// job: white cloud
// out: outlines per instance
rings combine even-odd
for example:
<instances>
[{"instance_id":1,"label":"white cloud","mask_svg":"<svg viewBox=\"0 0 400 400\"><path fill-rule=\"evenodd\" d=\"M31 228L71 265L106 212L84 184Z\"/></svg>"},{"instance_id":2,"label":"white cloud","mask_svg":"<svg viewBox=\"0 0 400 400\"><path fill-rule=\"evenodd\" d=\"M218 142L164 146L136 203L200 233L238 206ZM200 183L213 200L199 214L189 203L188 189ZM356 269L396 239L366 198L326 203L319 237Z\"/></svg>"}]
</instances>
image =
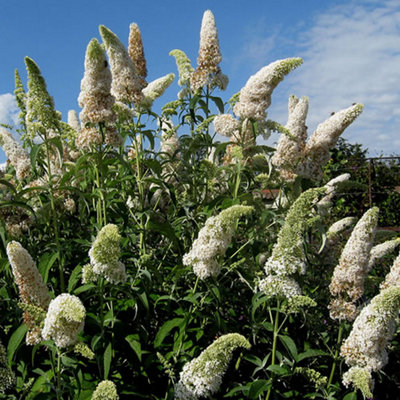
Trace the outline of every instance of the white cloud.
<instances>
[{"instance_id":1,"label":"white cloud","mask_svg":"<svg viewBox=\"0 0 400 400\"><path fill-rule=\"evenodd\" d=\"M400 7L397 1L376 2L372 1L355 1L331 9L317 17L313 26L302 35L302 56L305 62L295 74L291 82L297 96L307 95L310 99L310 108L308 122L311 133L317 124L328 118L331 112L346 108L355 102L363 103L365 108L363 113L346 132L345 136L352 142L362 143L370 150L370 154L379 154L382 150L385 154L400 153L400 148L393 145L399 135L400 117L400 53L399 49L400 29ZM287 113L282 104L276 108L278 114Z\"/></svg>"},{"instance_id":2,"label":"white cloud","mask_svg":"<svg viewBox=\"0 0 400 400\"><path fill-rule=\"evenodd\" d=\"M6 93L4 94L0 94L0 123L14 125L18 123L18 118L19 110L16 103L14 95L10 93Z\"/></svg>"}]
</instances>

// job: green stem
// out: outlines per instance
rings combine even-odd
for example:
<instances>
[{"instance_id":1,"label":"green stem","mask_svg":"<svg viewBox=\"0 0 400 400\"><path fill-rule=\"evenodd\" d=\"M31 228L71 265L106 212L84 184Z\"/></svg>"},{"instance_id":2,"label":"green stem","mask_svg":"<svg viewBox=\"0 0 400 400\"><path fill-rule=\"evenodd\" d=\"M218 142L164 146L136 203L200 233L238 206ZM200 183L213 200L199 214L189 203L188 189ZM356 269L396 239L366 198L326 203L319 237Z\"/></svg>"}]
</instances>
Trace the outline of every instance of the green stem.
<instances>
[{"instance_id":1,"label":"green stem","mask_svg":"<svg viewBox=\"0 0 400 400\"><path fill-rule=\"evenodd\" d=\"M57 348L57 366L56 370L57 388L56 392L57 396L57 400L62 399L61 392L61 354L59 348Z\"/></svg>"},{"instance_id":2,"label":"green stem","mask_svg":"<svg viewBox=\"0 0 400 400\"><path fill-rule=\"evenodd\" d=\"M276 352L278 333L279 335L279 331L282 326L283 325L279 326L280 301L278 300L275 317L274 324L273 337L273 341L271 359L271 366L276 364L275 363ZM270 397L272 390L272 382L274 377L274 373L272 371L271 376L271 386L268 390L266 397L266 400L268 400Z\"/></svg>"},{"instance_id":3,"label":"green stem","mask_svg":"<svg viewBox=\"0 0 400 400\"><path fill-rule=\"evenodd\" d=\"M342 338L343 330L343 323L341 323L339 329L338 335L335 352L333 361L331 371L328 382L328 387L331 385L334 375L336 367L337 360L338 358L339 350Z\"/></svg>"},{"instance_id":4,"label":"green stem","mask_svg":"<svg viewBox=\"0 0 400 400\"><path fill-rule=\"evenodd\" d=\"M61 293L65 292L65 286L63 265L61 253L61 248L60 244L58 231L57 216L55 207L54 194L54 190L53 186L51 169L50 156L50 151L49 146L47 140L47 136L45 136L47 165L48 173L49 190L51 207L52 221L55 238L56 245L57 249L57 255L59 268L60 284Z\"/></svg>"}]
</instances>

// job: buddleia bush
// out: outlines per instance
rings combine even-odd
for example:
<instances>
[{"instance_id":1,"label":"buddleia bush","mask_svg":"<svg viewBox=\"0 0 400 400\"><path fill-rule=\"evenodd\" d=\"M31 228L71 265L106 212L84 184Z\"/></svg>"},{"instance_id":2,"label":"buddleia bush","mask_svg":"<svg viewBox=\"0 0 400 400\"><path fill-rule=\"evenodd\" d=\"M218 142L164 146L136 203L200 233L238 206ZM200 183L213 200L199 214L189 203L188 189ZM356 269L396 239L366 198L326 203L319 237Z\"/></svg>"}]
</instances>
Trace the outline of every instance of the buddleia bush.
<instances>
[{"instance_id":1,"label":"buddleia bush","mask_svg":"<svg viewBox=\"0 0 400 400\"><path fill-rule=\"evenodd\" d=\"M230 82L220 67L222 56L213 12L205 11L202 23L197 67L179 48L171 51L178 69L154 80L148 78L143 42L138 24L131 23L128 46L108 27L100 26L100 37L89 41L84 59L85 70L78 99L81 112L71 110L64 121L47 89L40 67L26 56L28 79L24 85L17 70L15 95L20 111L18 126L0 128L0 143L8 159L0 180L0 307L0 399L153 399L244 398L257 399L306 398L347 399L372 395L374 381L381 398L388 398L380 387L394 389L399 383L396 373L380 374L382 368L397 370L399 359L387 360L391 350L396 350L396 317L398 313L398 260L364 293L364 283L382 258L396 251L396 240L376 247L375 234L378 209L372 208L361 218L332 219L334 199L347 175L321 183L323 167L342 132L363 112L361 103L335 113L308 135L306 124L309 99L290 96L287 125L268 119L267 112L273 92L286 75L302 65L302 58L294 57L272 62L253 75L236 95L224 101L220 96ZM157 114L153 107L176 80L180 88L176 99L163 105ZM281 132L276 150L264 144L271 131ZM371 365L369 359L382 360Z\"/></svg>"}]
</instances>

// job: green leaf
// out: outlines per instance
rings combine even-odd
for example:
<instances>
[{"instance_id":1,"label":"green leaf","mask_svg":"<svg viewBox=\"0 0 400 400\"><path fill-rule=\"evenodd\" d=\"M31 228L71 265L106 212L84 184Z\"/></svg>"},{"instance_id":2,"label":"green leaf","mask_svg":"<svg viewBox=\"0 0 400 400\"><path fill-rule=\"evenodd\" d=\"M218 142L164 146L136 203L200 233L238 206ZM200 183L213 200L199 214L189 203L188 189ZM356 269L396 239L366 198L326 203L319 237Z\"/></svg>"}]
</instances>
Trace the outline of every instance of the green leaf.
<instances>
[{"instance_id":1,"label":"green leaf","mask_svg":"<svg viewBox=\"0 0 400 400\"><path fill-rule=\"evenodd\" d=\"M279 335L279 338L292 357L297 363L298 360L298 353L296 345L292 339L289 336Z\"/></svg>"},{"instance_id":2,"label":"green leaf","mask_svg":"<svg viewBox=\"0 0 400 400\"><path fill-rule=\"evenodd\" d=\"M303 360L304 359L312 357L328 355L327 353L321 350L315 349L307 349L306 351L299 354L297 360L295 361L299 362Z\"/></svg>"},{"instance_id":3,"label":"green leaf","mask_svg":"<svg viewBox=\"0 0 400 400\"><path fill-rule=\"evenodd\" d=\"M250 386L248 394L248 398L252 399L256 399L266 390L271 386L271 382L263 379L253 381Z\"/></svg>"},{"instance_id":4,"label":"green leaf","mask_svg":"<svg viewBox=\"0 0 400 400\"><path fill-rule=\"evenodd\" d=\"M211 99L213 100L217 107L220 113L223 114L224 112L224 104L221 98L217 97L210 96Z\"/></svg>"},{"instance_id":5,"label":"green leaf","mask_svg":"<svg viewBox=\"0 0 400 400\"><path fill-rule=\"evenodd\" d=\"M175 318L173 319L168 321L163 324L157 333L157 334L154 341L154 347L156 348L160 346L164 340L167 335L169 334L172 329L182 326L185 320L184 318Z\"/></svg>"},{"instance_id":6,"label":"green leaf","mask_svg":"<svg viewBox=\"0 0 400 400\"><path fill-rule=\"evenodd\" d=\"M139 361L141 361L142 353L141 349L141 345L138 334L133 334L126 336L125 339L129 344L136 354L139 359Z\"/></svg>"},{"instance_id":7,"label":"green leaf","mask_svg":"<svg viewBox=\"0 0 400 400\"><path fill-rule=\"evenodd\" d=\"M79 276L81 272L83 266L79 265L76 267L75 267L70 276L68 283L68 287L67 289L70 294L74 288L79 280Z\"/></svg>"},{"instance_id":8,"label":"green leaf","mask_svg":"<svg viewBox=\"0 0 400 400\"><path fill-rule=\"evenodd\" d=\"M287 368L279 366L280 365L271 365L267 367L267 371L268 370L279 376L282 376L290 374L290 373Z\"/></svg>"},{"instance_id":9,"label":"green leaf","mask_svg":"<svg viewBox=\"0 0 400 400\"><path fill-rule=\"evenodd\" d=\"M342 399L345 400L356 400L357 398L356 392L355 391L351 393L349 393Z\"/></svg>"},{"instance_id":10,"label":"green leaf","mask_svg":"<svg viewBox=\"0 0 400 400\"><path fill-rule=\"evenodd\" d=\"M17 349L21 343L25 336L27 331L27 325L23 324L20 326L14 331L9 340L7 348L8 358L8 363L10 364Z\"/></svg>"},{"instance_id":11,"label":"green leaf","mask_svg":"<svg viewBox=\"0 0 400 400\"><path fill-rule=\"evenodd\" d=\"M35 170L36 168L35 169L36 164L36 160L40 150L42 144L34 144L30 150L30 158L32 169Z\"/></svg>"},{"instance_id":12,"label":"green leaf","mask_svg":"<svg viewBox=\"0 0 400 400\"><path fill-rule=\"evenodd\" d=\"M38 269L43 278L43 282L47 283L50 269L51 268L58 257L58 252L54 253L46 253L41 257L38 265Z\"/></svg>"},{"instance_id":13,"label":"green leaf","mask_svg":"<svg viewBox=\"0 0 400 400\"><path fill-rule=\"evenodd\" d=\"M103 363L104 367L104 379L107 380L110 369L112 357L112 348L111 343L109 343L104 353Z\"/></svg>"}]
</instances>

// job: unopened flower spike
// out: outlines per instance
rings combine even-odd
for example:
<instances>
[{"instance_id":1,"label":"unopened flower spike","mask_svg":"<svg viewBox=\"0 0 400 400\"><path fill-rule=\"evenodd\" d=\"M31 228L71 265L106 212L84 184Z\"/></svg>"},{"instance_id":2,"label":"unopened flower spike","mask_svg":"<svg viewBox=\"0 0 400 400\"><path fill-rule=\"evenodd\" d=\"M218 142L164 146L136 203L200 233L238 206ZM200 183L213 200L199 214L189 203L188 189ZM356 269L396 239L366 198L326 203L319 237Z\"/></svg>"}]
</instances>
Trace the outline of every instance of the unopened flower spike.
<instances>
[{"instance_id":1,"label":"unopened flower spike","mask_svg":"<svg viewBox=\"0 0 400 400\"><path fill-rule=\"evenodd\" d=\"M21 302L27 305L32 305L38 307L44 311L47 311L50 301L50 296L47 288L37 268L35 263L27 250L23 248L19 242L13 241L7 245L7 253L14 277L16 283L18 287ZM41 341L41 328L36 324L34 316L25 311L24 314L24 321L28 328L28 333L26 339L27 344L34 345Z\"/></svg>"},{"instance_id":2,"label":"unopened flower spike","mask_svg":"<svg viewBox=\"0 0 400 400\"><path fill-rule=\"evenodd\" d=\"M183 264L189 266L193 266L193 272L202 279L212 276L217 276L220 272L220 267L218 257L223 256L230 244L235 228L236 222L240 217L249 215L253 212L254 208L250 206L236 205L224 210L217 216L208 218L204 227L199 232L198 237L193 243L190 251L183 256Z\"/></svg>"},{"instance_id":3,"label":"unopened flower spike","mask_svg":"<svg viewBox=\"0 0 400 400\"><path fill-rule=\"evenodd\" d=\"M239 348L249 349L251 346L245 337L236 333L232 333L221 336L208 347L196 358L185 365L180 375L180 380L175 386L175 400L196 400L203 397L208 398L212 395L218 392L224 375L232 358L234 351Z\"/></svg>"},{"instance_id":4,"label":"unopened flower spike","mask_svg":"<svg viewBox=\"0 0 400 400\"><path fill-rule=\"evenodd\" d=\"M116 386L112 381L108 380L102 380L97 386L94 392L93 393L91 400L119 400L119 397L117 391Z\"/></svg>"},{"instance_id":5,"label":"unopened flower spike","mask_svg":"<svg viewBox=\"0 0 400 400\"><path fill-rule=\"evenodd\" d=\"M370 303L362 310L353 325L352 331L341 347L341 356L345 358L346 364L351 366L350 370L343 375L343 382L346 387L351 384L363 392L363 395L368 398L372 398L373 386L373 381L371 373L381 370L388 363L388 358L387 347L389 342L393 337L397 325L400 306L400 286L395 286L386 289L372 299Z\"/></svg>"},{"instance_id":6,"label":"unopened flower spike","mask_svg":"<svg viewBox=\"0 0 400 400\"><path fill-rule=\"evenodd\" d=\"M120 245L121 237L118 231L118 227L112 224L108 224L101 229L89 252L92 269L90 271L86 269L86 274L92 278L84 278L89 280L93 278L91 274L96 274L102 276L111 283L125 282L126 278L125 265L119 261L120 253Z\"/></svg>"},{"instance_id":7,"label":"unopened flower spike","mask_svg":"<svg viewBox=\"0 0 400 400\"><path fill-rule=\"evenodd\" d=\"M172 83L175 78L175 74L170 73L149 83L142 91L143 95L143 99L142 100L141 105L146 108L150 108L155 100L161 96L165 91Z\"/></svg>"},{"instance_id":8,"label":"unopened flower spike","mask_svg":"<svg viewBox=\"0 0 400 400\"><path fill-rule=\"evenodd\" d=\"M31 172L31 163L30 158L28 154L16 140L9 131L4 128L0 127L0 145L10 162L15 168L16 176L19 181L29 176Z\"/></svg>"},{"instance_id":9,"label":"unopened flower spike","mask_svg":"<svg viewBox=\"0 0 400 400\"><path fill-rule=\"evenodd\" d=\"M21 79L19 73L17 69L15 69L15 88L14 93L17 105L20 110L19 117L21 125L26 128L26 120L25 122L26 114L26 106L27 96Z\"/></svg>"},{"instance_id":10,"label":"unopened flower spike","mask_svg":"<svg viewBox=\"0 0 400 400\"><path fill-rule=\"evenodd\" d=\"M146 87L147 85L146 79L147 75L147 68L142 39L140 29L136 23L130 24L129 40L128 49L128 53L133 62L137 73L141 81L142 88Z\"/></svg>"},{"instance_id":11,"label":"unopened flower spike","mask_svg":"<svg viewBox=\"0 0 400 400\"><path fill-rule=\"evenodd\" d=\"M179 77L178 84L180 86L184 86L189 85L191 76L193 74L194 70L191 64L190 60L184 52L178 49L174 49L168 54L175 58L178 70Z\"/></svg>"},{"instance_id":12,"label":"unopened flower spike","mask_svg":"<svg viewBox=\"0 0 400 400\"><path fill-rule=\"evenodd\" d=\"M250 77L246 84L240 91L239 100L233 108L235 115L243 119L249 118L256 121L261 120L265 120L266 116L266 109L270 106L272 93L276 86L283 80L284 76L297 67L302 64L303 60L300 58L287 58L289 59L279 60L274 62L264 67L254 75Z\"/></svg>"},{"instance_id":13,"label":"unopened flower spike","mask_svg":"<svg viewBox=\"0 0 400 400\"><path fill-rule=\"evenodd\" d=\"M59 121L60 119L54 107L54 101L47 91L46 84L38 66L30 57L24 57L28 75L28 89L26 107L27 112L26 117L26 124L28 131L28 136L32 139L38 134L43 137L47 135L47 132L59 130Z\"/></svg>"},{"instance_id":14,"label":"unopened flower spike","mask_svg":"<svg viewBox=\"0 0 400 400\"><path fill-rule=\"evenodd\" d=\"M313 209L321 195L326 192L326 188L313 188L302 193L289 209L284 224L280 230L278 236L278 242L273 246L272 254L265 264L265 271L267 275L272 274L282 276L291 275L297 273L304 274L306 269L306 262L303 245L303 235L309 227L311 222L315 220L315 216Z\"/></svg>"},{"instance_id":15,"label":"unopened flower spike","mask_svg":"<svg viewBox=\"0 0 400 400\"><path fill-rule=\"evenodd\" d=\"M329 288L330 292L333 297L329 306L331 318L336 319L341 319L354 320L357 314L356 302L362 295L364 291L364 282L369 269L369 263L370 253L375 235L379 211L378 207L373 207L365 213L355 226L343 250L339 260L339 264L335 268Z\"/></svg>"},{"instance_id":16,"label":"unopened flower spike","mask_svg":"<svg viewBox=\"0 0 400 400\"><path fill-rule=\"evenodd\" d=\"M211 84L214 77L220 74L220 69L219 64L222 60L219 43L217 30L213 13L209 10L205 11L203 16L200 34L200 38L199 55L197 61L198 66L190 78L192 91L196 91L202 87Z\"/></svg>"},{"instance_id":17,"label":"unopened flower spike","mask_svg":"<svg viewBox=\"0 0 400 400\"><path fill-rule=\"evenodd\" d=\"M57 347L62 348L73 346L78 342L78 334L83 330L86 313L85 308L79 298L73 295L63 293L51 301L47 312L42 333L44 340L53 339Z\"/></svg>"},{"instance_id":18,"label":"unopened flower spike","mask_svg":"<svg viewBox=\"0 0 400 400\"><path fill-rule=\"evenodd\" d=\"M109 58L112 76L112 81L111 92L115 97L117 101L132 103L138 103L142 100L142 95L141 91L142 87L142 83L137 71L132 60L129 56L128 52L117 36L109 29L102 25L99 28L100 34L104 42L106 49Z\"/></svg>"}]
</instances>

